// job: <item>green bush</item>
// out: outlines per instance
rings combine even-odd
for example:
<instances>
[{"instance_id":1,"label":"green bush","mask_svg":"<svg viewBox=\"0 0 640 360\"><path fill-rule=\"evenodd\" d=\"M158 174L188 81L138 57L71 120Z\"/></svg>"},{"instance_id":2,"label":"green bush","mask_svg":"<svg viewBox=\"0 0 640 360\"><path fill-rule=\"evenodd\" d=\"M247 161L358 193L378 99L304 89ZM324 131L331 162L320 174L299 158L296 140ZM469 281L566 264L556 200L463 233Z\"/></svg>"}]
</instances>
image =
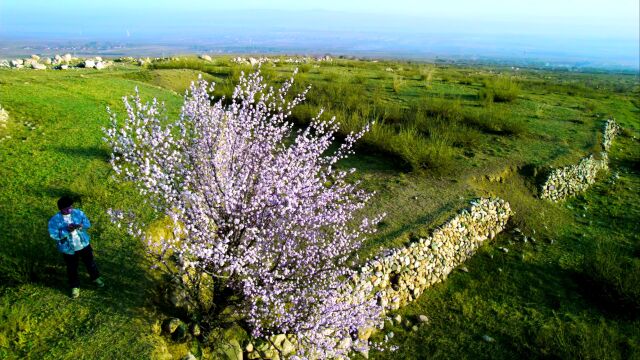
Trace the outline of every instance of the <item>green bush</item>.
<instances>
[{"instance_id":1,"label":"green bush","mask_svg":"<svg viewBox=\"0 0 640 360\"><path fill-rule=\"evenodd\" d=\"M392 88L395 93L399 93L404 87L406 82L405 81L403 77L398 75L394 75L392 83Z\"/></svg>"},{"instance_id":2,"label":"green bush","mask_svg":"<svg viewBox=\"0 0 640 360\"><path fill-rule=\"evenodd\" d=\"M511 102L517 99L520 93L520 87L512 78L500 77L498 78L492 79L485 81L484 89L479 92L478 96L481 101L486 102L490 98L492 102Z\"/></svg>"},{"instance_id":3,"label":"green bush","mask_svg":"<svg viewBox=\"0 0 640 360\"><path fill-rule=\"evenodd\" d=\"M467 112L464 117L464 122L471 126L488 133L512 135L523 135L527 130L526 123L521 119L516 118L502 109L497 107L489 107Z\"/></svg>"}]
</instances>

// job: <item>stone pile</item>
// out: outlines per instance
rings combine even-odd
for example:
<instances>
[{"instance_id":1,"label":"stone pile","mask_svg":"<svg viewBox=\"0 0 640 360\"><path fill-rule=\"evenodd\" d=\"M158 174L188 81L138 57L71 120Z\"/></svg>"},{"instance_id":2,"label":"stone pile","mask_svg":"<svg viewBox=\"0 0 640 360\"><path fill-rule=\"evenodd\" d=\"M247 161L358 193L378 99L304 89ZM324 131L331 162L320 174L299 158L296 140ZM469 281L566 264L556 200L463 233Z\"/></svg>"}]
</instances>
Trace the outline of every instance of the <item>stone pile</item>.
<instances>
[{"instance_id":1,"label":"stone pile","mask_svg":"<svg viewBox=\"0 0 640 360\"><path fill-rule=\"evenodd\" d=\"M513 213L508 202L500 199L481 198L473 202L471 208L462 212L433 232L432 236L412 243L407 247L395 250L391 254L371 261L361 269L358 281L370 282L374 287L374 291L377 295L380 304L387 310L396 310L417 298L431 285L444 280L452 270L473 255L486 239L492 239L504 229L509 218Z\"/></svg>"},{"instance_id":2,"label":"stone pile","mask_svg":"<svg viewBox=\"0 0 640 360\"><path fill-rule=\"evenodd\" d=\"M543 185L541 189L541 198L550 200L555 202L560 201L570 196L574 196L585 191L588 187L594 183L599 172L604 170L608 170L608 156L607 152L610 148L613 140L620 130L619 125L613 120L607 120L604 126L603 133L603 141L602 146L605 151L601 153L598 157L592 154L580 160L579 164L559 168L552 171Z\"/></svg>"}]
</instances>

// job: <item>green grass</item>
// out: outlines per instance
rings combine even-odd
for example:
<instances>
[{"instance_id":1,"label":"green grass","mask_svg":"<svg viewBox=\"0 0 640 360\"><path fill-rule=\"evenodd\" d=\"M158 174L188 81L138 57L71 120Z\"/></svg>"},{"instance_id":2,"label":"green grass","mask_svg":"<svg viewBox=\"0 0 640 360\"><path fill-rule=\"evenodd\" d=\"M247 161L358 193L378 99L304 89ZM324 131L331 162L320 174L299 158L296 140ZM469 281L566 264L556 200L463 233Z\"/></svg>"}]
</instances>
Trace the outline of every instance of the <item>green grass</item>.
<instances>
[{"instance_id":1,"label":"green grass","mask_svg":"<svg viewBox=\"0 0 640 360\"><path fill-rule=\"evenodd\" d=\"M535 199L527 181L520 173L512 173L501 183L483 180L477 185L484 194L496 194L510 201L516 213L510 225L519 228L530 237L527 243L511 232L502 233L493 242L482 247L478 254L464 264L470 272L454 271L447 281L426 291L418 301L399 311L403 318L419 325L418 315L427 315L431 322L427 325L420 325L416 332L406 325L388 325L378 338L391 331L395 334L391 344L400 346L397 353L375 353L371 358L382 359L466 358L489 359L535 358L584 359L634 359L640 357L640 318L638 314L638 296L640 272L639 234L640 196L636 190L640 184L640 147L635 139L625 138L617 141L612 153L612 171L620 174L619 180L607 174L584 195L562 204L553 204ZM483 341L484 334L490 336L495 342ZM508 247L509 253L500 252L497 247Z\"/></svg>"},{"instance_id":2,"label":"green grass","mask_svg":"<svg viewBox=\"0 0 640 360\"><path fill-rule=\"evenodd\" d=\"M312 85L307 102L295 110L292 118L302 126L322 108L341 123L344 134L376 121L357 148L357 154L339 165L358 169L354 176L367 189L377 193L366 212L388 214L375 235L367 239L360 255L364 258L425 235L476 196L497 195L510 201L517 214L511 223L529 234L535 229L536 244L522 242L505 233L468 262L469 273L455 272L449 280L428 290L418 302L400 311L411 320L424 312L432 321L415 332L395 326L393 343L402 346L397 354L372 354L372 358L511 358L515 357L596 358L629 358L638 355L638 319L624 315L637 311L639 194L638 143L640 107L637 77L612 74L578 74L477 67L473 68L383 61L377 63L338 59L331 63L303 67L293 91ZM105 209L136 206L141 200L128 189L111 182L107 148L102 142L101 127L107 125L106 105L122 112L121 97L139 89L143 98L157 97L166 102L171 115L178 114L182 93L199 74L217 84L215 95L229 95L241 71L251 71L222 57L209 62L187 57L178 60L156 62L145 68L121 63L108 70L36 71L0 70L0 103L11 115L6 134L12 137L0 142L0 227L0 358L147 358L157 356L164 343L155 323L172 314L158 308L156 286L148 275L142 246L109 223ZM85 278L81 298L74 302L68 298L63 262L46 233L46 220L56 211L55 200L62 194L75 195L94 225L91 231L98 263L108 283L104 290L93 289ZM612 166L621 176L612 187L603 180L583 197L557 206L537 199L533 173L547 167L574 163L596 147L603 119L613 115L626 130L613 149ZM294 66L280 63L276 66L263 65L263 75L275 84L290 76ZM484 101L477 95L488 88L502 90L518 94L510 101ZM188 345L166 343L177 358L186 354ZM497 340L493 344L481 341L485 333ZM496 250L496 246L510 247L508 255Z\"/></svg>"}]
</instances>

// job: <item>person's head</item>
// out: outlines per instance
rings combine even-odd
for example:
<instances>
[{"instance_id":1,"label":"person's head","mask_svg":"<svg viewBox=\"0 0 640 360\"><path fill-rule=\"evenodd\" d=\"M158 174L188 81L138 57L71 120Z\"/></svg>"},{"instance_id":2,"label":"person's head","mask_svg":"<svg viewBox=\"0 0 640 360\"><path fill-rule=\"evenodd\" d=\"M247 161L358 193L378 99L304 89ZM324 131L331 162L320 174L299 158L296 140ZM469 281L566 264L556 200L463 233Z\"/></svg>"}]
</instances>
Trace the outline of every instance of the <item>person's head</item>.
<instances>
[{"instance_id":1,"label":"person's head","mask_svg":"<svg viewBox=\"0 0 640 360\"><path fill-rule=\"evenodd\" d=\"M66 215L70 213L72 209L73 201L70 197L65 195L60 198L57 202L57 204L58 208L63 215Z\"/></svg>"}]
</instances>

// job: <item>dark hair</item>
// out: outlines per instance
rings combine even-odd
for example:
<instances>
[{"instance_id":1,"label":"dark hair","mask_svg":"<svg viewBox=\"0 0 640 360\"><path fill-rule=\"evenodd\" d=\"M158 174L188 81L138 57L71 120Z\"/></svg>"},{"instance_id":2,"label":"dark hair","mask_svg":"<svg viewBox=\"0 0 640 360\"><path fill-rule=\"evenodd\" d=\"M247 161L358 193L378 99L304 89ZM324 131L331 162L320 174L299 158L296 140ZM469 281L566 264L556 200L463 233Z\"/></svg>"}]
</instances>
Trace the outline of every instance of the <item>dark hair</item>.
<instances>
[{"instance_id":1,"label":"dark hair","mask_svg":"<svg viewBox=\"0 0 640 360\"><path fill-rule=\"evenodd\" d=\"M70 197L65 195L65 196L60 197L60 198L57 202L58 209L61 210L70 206L74 203L73 199Z\"/></svg>"}]
</instances>

